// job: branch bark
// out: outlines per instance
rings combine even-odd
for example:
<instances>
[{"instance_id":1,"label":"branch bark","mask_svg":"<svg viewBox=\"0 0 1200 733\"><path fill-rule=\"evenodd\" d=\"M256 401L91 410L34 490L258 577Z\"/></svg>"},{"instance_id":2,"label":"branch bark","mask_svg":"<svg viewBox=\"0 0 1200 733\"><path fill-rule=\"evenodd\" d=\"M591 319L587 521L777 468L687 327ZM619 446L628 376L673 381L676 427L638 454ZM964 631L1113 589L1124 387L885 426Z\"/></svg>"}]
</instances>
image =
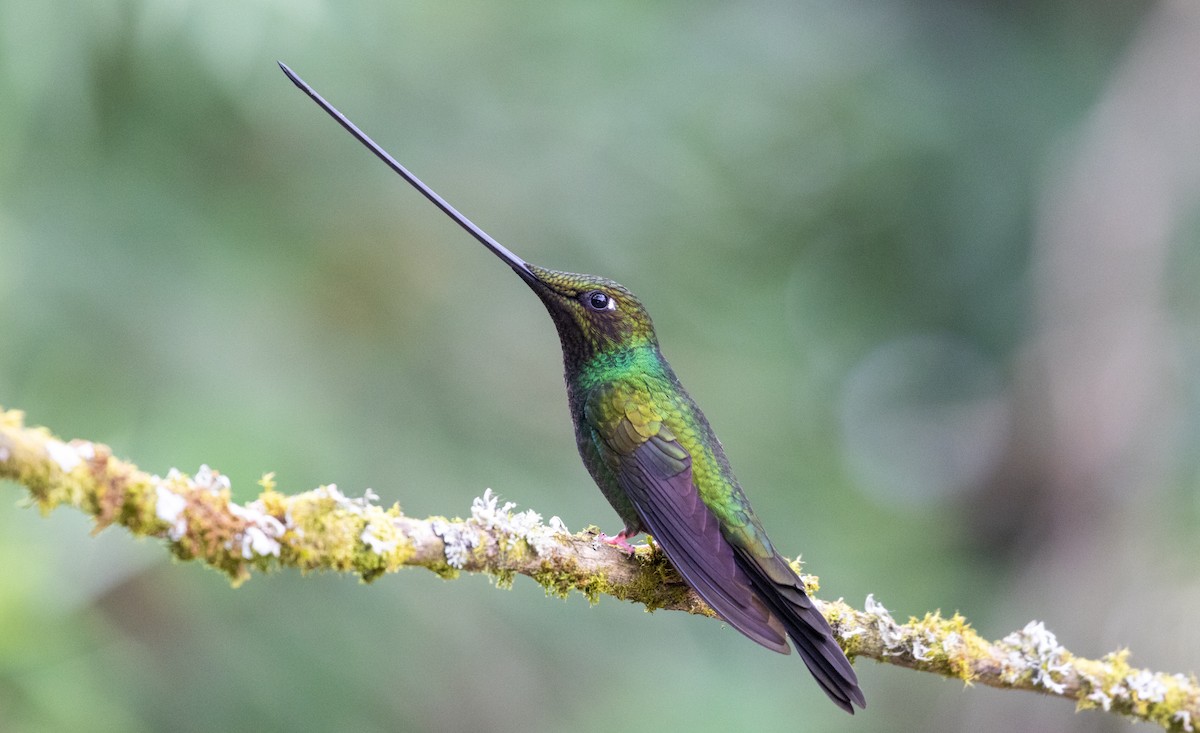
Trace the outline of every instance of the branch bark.
<instances>
[{"instance_id":1,"label":"branch bark","mask_svg":"<svg viewBox=\"0 0 1200 733\"><path fill-rule=\"evenodd\" d=\"M516 512L513 503L502 503L490 490L473 502L469 518L415 518L404 515L399 506L379 507L373 494L350 499L333 484L290 496L277 491L271 474L263 477L259 497L245 505L232 501L229 479L204 465L192 477L173 469L164 477L149 474L114 456L106 445L83 440L61 441L44 428L26 428L21 411L0 411L0 477L21 484L44 513L65 504L94 517L97 532L115 523L137 536L158 537L177 559L200 561L227 574L237 586L253 573L285 568L353 573L368 581L409 566L423 567L450 579L462 572L487 573L505 587L519 574L533 578L551 595L564 597L577 590L594 603L603 595L642 604L649 610L666 609L713 617L711 609L684 583L656 547L643 545L631 556L600 541L594 528L571 535L556 517L545 523L534 511ZM848 655L1000 688L1032 691L1073 700L1077 709L1096 709L1158 724L1169 731L1193 731L1200 722L1200 687L1194 675L1169 674L1131 667L1126 649L1093 660L1072 654L1038 621L995 642L984 639L957 613L947 619L936 612L900 623L870 595L861 611L842 601L816 601ZM810 592L818 591L816 576L803 575Z\"/></svg>"}]
</instances>

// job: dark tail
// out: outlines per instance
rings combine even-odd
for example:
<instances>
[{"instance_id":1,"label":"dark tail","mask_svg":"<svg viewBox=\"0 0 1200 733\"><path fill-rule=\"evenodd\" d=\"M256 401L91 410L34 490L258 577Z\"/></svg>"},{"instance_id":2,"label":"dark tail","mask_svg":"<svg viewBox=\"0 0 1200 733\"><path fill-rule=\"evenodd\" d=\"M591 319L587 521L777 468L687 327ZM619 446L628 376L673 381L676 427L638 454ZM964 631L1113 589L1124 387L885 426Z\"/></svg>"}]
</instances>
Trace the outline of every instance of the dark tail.
<instances>
[{"instance_id":1,"label":"dark tail","mask_svg":"<svg viewBox=\"0 0 1200 733\"><path fill-rule=\"evenodd\" d=\"M834 638L830 626L804 591L800 580L781 557L774 556L771 568L764 568L761 559L752 556L739 548L735 550L737 562L750 578L759 597L782 623L804 663L823 690L837 705L849 713L854 714L853 704L865 709L866 703L854 670Z\"/></svg>"}]
</instances>

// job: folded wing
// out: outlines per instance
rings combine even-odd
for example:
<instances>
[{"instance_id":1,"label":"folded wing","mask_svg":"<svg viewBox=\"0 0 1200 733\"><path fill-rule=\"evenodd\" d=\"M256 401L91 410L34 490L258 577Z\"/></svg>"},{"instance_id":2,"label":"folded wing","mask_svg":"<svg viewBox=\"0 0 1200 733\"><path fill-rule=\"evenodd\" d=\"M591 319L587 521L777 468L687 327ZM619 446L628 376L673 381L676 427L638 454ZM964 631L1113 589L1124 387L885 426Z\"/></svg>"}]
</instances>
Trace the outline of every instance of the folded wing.
<instances>
[{"instance_id":1,"label":"folded wing","mask_svg":"<svg viewBox=\"0 0 1200 733\"><path fill-rule=\"evenodd\" d=\"M693 479L692 457L659 416L641 384L615 383L594 390L584 411L596 445L648 530L681 575L723 620L754 641L779 653L791 653L786 638L790 636L800 655L824 691L842 708L853 713L852 703L866 706L854 671L834 639L829 626L805 592L787 562L766 545L749 541L745 533L723 529L717 516L705 504Z\"/></svg>"}]
</instances>

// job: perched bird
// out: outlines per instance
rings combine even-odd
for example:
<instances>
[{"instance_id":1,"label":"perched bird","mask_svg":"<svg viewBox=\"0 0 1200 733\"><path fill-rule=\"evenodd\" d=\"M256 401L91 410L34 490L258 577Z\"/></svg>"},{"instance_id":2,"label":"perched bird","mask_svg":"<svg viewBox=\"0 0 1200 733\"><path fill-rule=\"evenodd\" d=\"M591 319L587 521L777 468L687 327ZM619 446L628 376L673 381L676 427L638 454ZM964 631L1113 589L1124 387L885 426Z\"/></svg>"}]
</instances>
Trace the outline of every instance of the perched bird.
<instances>
[{"instance_id":1,"label":"perched bird","mask_svg":"<svg viewBox=\"0 0 1200 733\"><path fill-rule=\"evenodd\" d=\"M284 73L356 138L516 272L543 302L557 329L563 352L567 393L578 449L586 468L624 523L624 529L609 542L630 550L626 539L644 531L652 535L679 573L723 620L765 648L790 654L789 637L818 684L839 707L853 714L853 704L866 707L852 667L833 637L830 627L804 590L801 580L771 543L742 490L708 422L661 353L649 314L630 290L607 278L548 270L528 263L498 243L414 176L281 62Z\"/></svg>"}]
</instances>

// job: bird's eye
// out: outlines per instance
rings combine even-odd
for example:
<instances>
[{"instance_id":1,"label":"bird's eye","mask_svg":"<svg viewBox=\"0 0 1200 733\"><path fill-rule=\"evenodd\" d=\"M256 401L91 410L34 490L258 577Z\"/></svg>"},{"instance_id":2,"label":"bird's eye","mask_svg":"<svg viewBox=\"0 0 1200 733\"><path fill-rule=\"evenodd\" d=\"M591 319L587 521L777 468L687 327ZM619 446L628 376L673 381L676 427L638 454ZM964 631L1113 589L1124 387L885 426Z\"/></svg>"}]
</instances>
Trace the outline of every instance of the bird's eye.
<instances>
[{"instance_id":1,"label":"bird's eye","mask_svg":"<svg viewBox=\"0 0 1200 733\"><path fill-rule=\"evenodd\" d=\"M601 291L595 290L587 293L583 296L583 300L588 307L594 311L599 311L614 310L616 306L616 302L605 293Z\"/></svg>"}]
</instances>

